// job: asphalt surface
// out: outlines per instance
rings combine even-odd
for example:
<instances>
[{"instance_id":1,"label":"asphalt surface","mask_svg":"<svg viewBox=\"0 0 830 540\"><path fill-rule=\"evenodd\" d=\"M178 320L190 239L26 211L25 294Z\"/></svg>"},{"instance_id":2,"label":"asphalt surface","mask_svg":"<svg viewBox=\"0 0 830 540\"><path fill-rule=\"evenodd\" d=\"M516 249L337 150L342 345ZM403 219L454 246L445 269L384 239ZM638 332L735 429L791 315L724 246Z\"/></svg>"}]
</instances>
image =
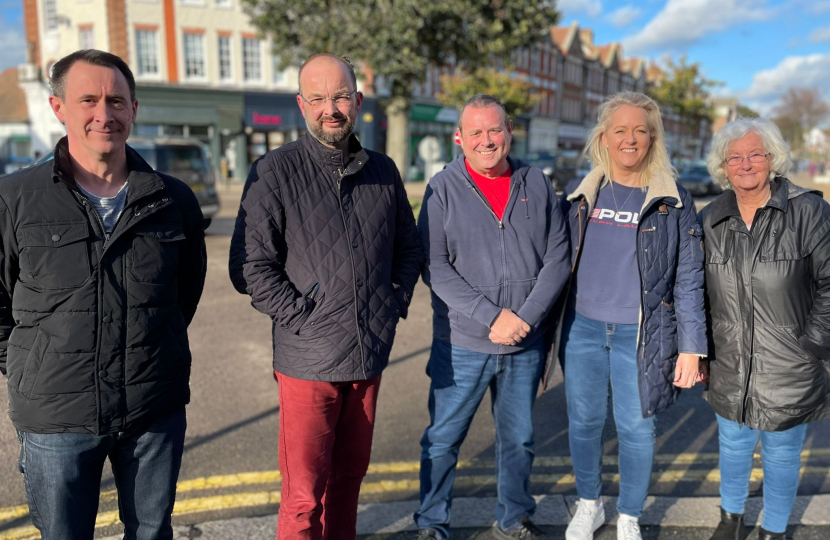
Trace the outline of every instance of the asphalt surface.
<instances>
[{"instance_id":1,"label":"asphalt surface","mask_svg":"<svg viewBox=\"0 0 830 540\"><path fill-rule=\"evenodd\" d=\"M224 208L208 230L207 242L209 266L205 292L189 334L193 354L192 401L188 409L188 429L174 523L181 538L260 538L250 527L256 521L244 520L249 527L238 534L215 532L239 517L274 515L279 503L279 479L277 454L278 394L271 370L270 321L251 307L248 298L235 292L227 276L228 249L241 186L220 187ZM419 282L407 320L400 323L389 367L384 373L379 400L371 467L360 500L368 505L417 500L419 440L429 420L426 407L429 381L424 372L431 340L431 312L427 288ZM684 392L678 403L657 419L657 455L651 495L667 497L717 497L719 476L717 468L717 432L713 414L702 398L702 387ZM566 408L561 373L557 368L552 388L538 399L534 415L537 459L532 480L534 495L571 495L575 493L568 449ZM18 441L7 415L8 394L4 384L0 389L0 540L32 538L21 475L17 472ZM454 494L458 497L495 497L493 470L493 424L485 397L460 454L461 464ZM800 496L830 493L830 431L826 423L813 423L808 431ZM111 474L105 469L97 537L101 538L118 533L117 506ZM616 436L612 421L605 431L604 495L617 495ZM707 527L648 528L645 538L708 539ZM799 528L796 539L830 538L830 528L822 524ZM489 538L481 527L455 531L453 538ZM751 495L762 495L761 459L756 460ZM272 536L267 528L273 517L261 518L263 539ZM614 536L613 527L606 527L596 538L602 540ZM548 525L555 535L564 530L562 525ZM375 538L405 538L396 533ZM412 186L413 196L423 189Z\"/></svg>"}]
</instances>

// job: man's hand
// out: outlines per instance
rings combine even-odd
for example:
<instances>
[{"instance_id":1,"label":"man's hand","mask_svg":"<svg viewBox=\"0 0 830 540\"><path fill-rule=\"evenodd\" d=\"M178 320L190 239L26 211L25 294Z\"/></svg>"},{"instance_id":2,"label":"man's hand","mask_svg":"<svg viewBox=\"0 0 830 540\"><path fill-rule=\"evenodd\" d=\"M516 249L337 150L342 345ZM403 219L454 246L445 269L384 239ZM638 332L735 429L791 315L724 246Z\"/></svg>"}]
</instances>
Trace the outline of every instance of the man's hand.
<instances>
[{"instance_id":1,"label":"man's hand","mask_svg":"<svg viewBox=\"0 0 830 540\"><path fill-rule=\"evenodd\" d=\"M681 353L676 363L675 375L673 384L678 387L683 388L691 388L695 383L699 374L699 356L694 354L685 353Z\"/></svg>"},{"instance_id":2,"label":"man's hand","mask_svg":"<svg viewBox=\"0 0 830 540\"><path fill-rule=\"evenodd\" d=\"M489 338L493 343L503 345L514 346L520 342L527 336L531 329L529 325L511 311L503 308L491 326L491 331Z\"/></svg>"}]
</instances>

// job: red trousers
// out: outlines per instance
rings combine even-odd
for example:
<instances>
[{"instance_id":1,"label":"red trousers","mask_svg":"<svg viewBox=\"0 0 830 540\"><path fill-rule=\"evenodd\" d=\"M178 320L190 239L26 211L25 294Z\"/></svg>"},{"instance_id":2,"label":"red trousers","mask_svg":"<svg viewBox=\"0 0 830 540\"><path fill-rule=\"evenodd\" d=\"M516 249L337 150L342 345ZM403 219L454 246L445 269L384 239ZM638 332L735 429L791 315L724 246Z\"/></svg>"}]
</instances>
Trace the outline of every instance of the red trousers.
<instances>
[{"instance_id":1,"label":"red trousers","mask_svg":"<svg viewBox=\"0 0 830 540\"><path fill-rule=\"evenodd\" d=\"M381 376L365 381L335 383L300 380L276 373L279 387L279 465L282 477L281 502L279 512L277 540L354 540L356 536L357 505L361 482L367 471L370 459L377 398Z\"/></svg>"}]
</instances>

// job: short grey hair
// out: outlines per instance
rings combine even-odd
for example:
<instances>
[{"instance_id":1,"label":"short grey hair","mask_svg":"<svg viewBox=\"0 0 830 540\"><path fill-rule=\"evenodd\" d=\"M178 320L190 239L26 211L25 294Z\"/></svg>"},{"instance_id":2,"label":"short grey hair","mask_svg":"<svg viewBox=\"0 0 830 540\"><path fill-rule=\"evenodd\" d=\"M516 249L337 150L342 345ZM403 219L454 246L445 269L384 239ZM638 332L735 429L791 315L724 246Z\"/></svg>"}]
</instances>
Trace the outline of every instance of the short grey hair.
<instances>
[{"instance_id":1,"label":"short grey hair","mask_svg":"<svg viewBox=\"0 0 830 540\"><path fill-rule=\"evenodd\" d=\"M740 118L724 125L714 138L707 159L707 167L714 181L724 189L731 189L732 187L724 171L723 166L728 155L729 145L751 133L755 133L761 138L765 151L771 154L770 159L770 181L776 176L786 176L790 169L791 161L788 144L784 140L777 125L767 119L759 118Z\"/></svg>"},{"instance_id":2,"label":"short grey hair","mask_svg":"<svg viewBox=\"0 0 830 540\"><path fill-rule=\"evenodd\" d=\"M509 117L503 104L498 98L492 95L484 94L475 94L472 98L468 99L460 111L458 121L458 125L459 133L461 130L461 119L465 110L469 107L482 108L496 106L500 108L503 116L505 127L509 124Z\"/></svg>"}]
</instances>

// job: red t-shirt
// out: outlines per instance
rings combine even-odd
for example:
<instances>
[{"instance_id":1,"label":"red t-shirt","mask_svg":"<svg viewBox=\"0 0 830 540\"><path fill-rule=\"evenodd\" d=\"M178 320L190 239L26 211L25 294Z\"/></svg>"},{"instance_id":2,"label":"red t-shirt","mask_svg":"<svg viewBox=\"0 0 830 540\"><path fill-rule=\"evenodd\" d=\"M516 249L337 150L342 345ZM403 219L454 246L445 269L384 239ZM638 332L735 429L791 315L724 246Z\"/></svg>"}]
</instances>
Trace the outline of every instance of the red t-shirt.
<instances>
[{"instance_id":1,"label":"red t-shirt","mask_svg":"<svg viewBox=\"0 0 830 540\"><path fill-rule=\"evenodd\" d=\"M465 159L466 168L470 175L489 203L493 211L500 221L502 218L509 198L510 188L510 178L512 173L512 169L509 165L507 169L501 176L492 179L481 175L474 171L467 160Z\"/></svg>"}]
</instances>

